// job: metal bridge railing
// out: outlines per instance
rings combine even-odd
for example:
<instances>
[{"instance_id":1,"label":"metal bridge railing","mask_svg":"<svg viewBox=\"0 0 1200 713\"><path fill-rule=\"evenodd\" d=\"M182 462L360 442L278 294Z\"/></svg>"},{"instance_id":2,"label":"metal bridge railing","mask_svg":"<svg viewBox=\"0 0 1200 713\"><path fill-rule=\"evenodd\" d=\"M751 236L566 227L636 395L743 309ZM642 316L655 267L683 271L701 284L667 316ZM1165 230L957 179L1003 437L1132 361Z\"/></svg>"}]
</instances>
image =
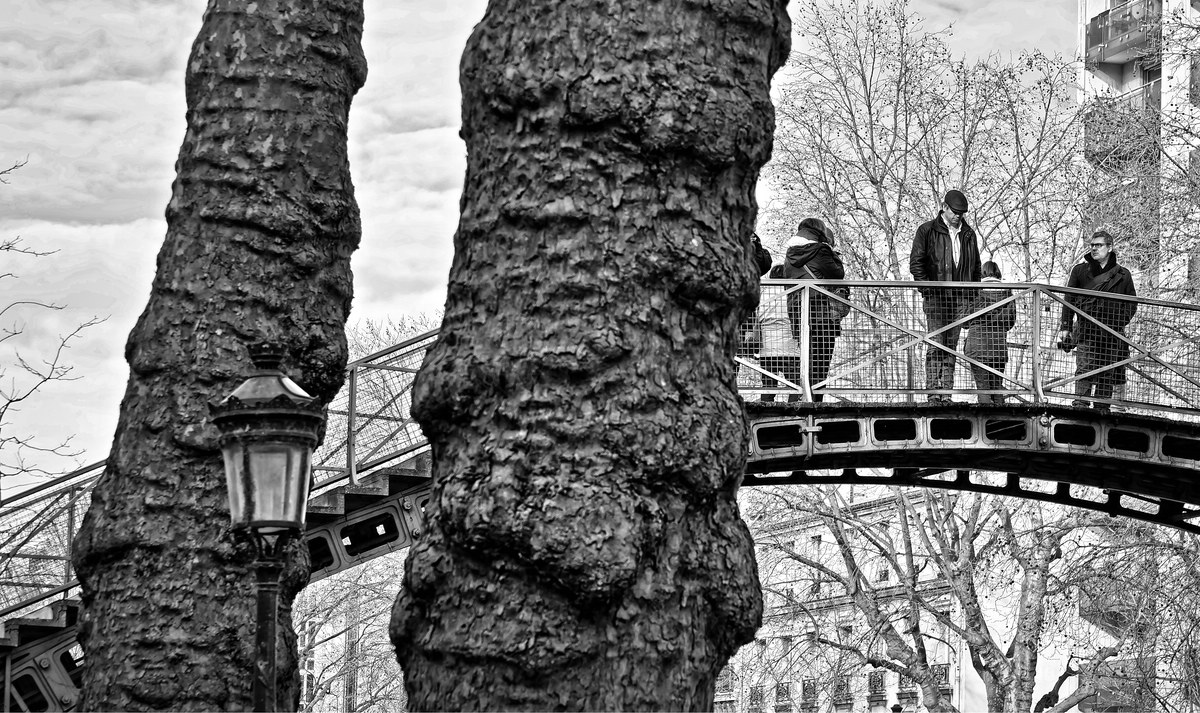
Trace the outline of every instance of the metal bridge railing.
<instances>
[{"instance_id":1,"label":"metal bridge railing","mask_svg":"<svg viewBox=\"0 0 1200 713\"><path fill-rule=\"evenodd\" d=\"M357 482L359 475L415 455L429 447L410 413L412 379L422 363L427 347L436 341L437 331L431 331L347 364L347 382L329 406L324 443L314 455L314 496L344 484ZM91 488L103 472L105 460L37 485L0 501L0 619L42 608L53 599L78 595L69 555L71 543L90 503Z\"/></svg>"},{"instance_id":2,"label":"metal bridge railing","mask_svg":"<svg viewBox=\"0 0 1200 713\"><path fill-rule=\"evenodd\" d=\"M1102 375L1108 366L1077 376L1075 355L1055 348L1061 310L1067 308L1080 320L1097 323L1071 302L1095 293L1037 284L1008 284L766 280L763 285L759 316L744 326L760 325L763 340L742 342L736 355L740 391L748 401L768 397L883 403L924 399L932 393L971 402L985 395L1029 404L1070 404L1077 378ZM420 453L429 447L411 415L411 383L437 333L433 330L349 364L346 383L329 407L325 443L314 456L314 495L357 480L360 476ZM91 487L104 468L103 461L0 501L0 618L43 606L52 598L73 594L74 579L67 552L90 499ZM1090 397L1091 401L1184 420L1200 420L1200 307L1162 301L1104 295L1116 303L1134 305L1134 315L1124 331L1095 327L1129 352L1113 364L1124 365L1127 382L1121 398ZM953 289L967 308L952 315L941 328L930 331L919 289ZM1005 361L998 367L997 353L969 349L970 331L1010 310L1013 324L1001 336ZM926 388L927 352L953 355L957 365L948 389ZM797 338L781 362L767 350L764 317ZM938 335L960 326L966 331L953 348L937 341ZM979 388L971 367L999 378L994 388ZM1000 300L984 303L980 290L1000 288L1012 291ZM835 288L849 287L848 296Z\"/></svg>"},{"instance_id":3,"label":"metal bridge railing","mask_svg":"<svg viewBox=\"0 0 1200 713\"><path fill-rule=\"evenodd\" d=\"M1200 306L1028 283L919 283L909 282L764 280L758 316L744 324L737 353L739 388L746 400L834 400L867 403L923 400L932 396L959 400L1064 405L1082 399L1099 408L1118 407L1185 420L1200 420ZM1056 346L1062 310L1072 314L1072 323L1085 325L1092 342L1066 352ZM1103 383L1123 368L1125 384L1110 395L1098 392L1084 398L1075 393L1080 379ZM931 329L929 303L920 292L953 296L951 310L936 315ZM936 375L951 358L954 364L952 380L945 372L939 385ZM944 336L961 329L960 337L951 344ZM1123 328L1116 326L1129 311L1133 316ZM1077 374L1079 356L1083 355L1086 369ZM792 339L790 344L771 343L782 336ZM930 353L943 357L931 362Z\"/></svg>"}]
</instances>

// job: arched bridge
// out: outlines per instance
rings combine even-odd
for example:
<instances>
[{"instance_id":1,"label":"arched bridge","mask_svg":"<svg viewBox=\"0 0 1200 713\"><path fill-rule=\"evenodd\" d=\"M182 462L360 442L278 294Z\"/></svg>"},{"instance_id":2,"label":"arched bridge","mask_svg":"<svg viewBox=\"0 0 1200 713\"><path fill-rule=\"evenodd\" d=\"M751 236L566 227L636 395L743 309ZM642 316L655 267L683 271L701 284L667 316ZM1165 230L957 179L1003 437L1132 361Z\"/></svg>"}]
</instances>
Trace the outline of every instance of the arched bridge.
<instances>
[{"instance_id":1,"label":"arched bridge","mask_svg":"<svg viewBox=\"0 0 1200 713\"><path fill-rule=\"evenodd\" d=\"M1063 309L1085 322L1097 322L1071 305L1081 291L1034 284L1010 284L1001 300L984 301L978 284L930 283L921 286L959 290L961 307L944 326L929 330L915 283L776 281L764 281L760 314L784 314L797 340L782 361L764 341L745 340L735 354L738 381L752 425L745 484L866 482L962 489L1060 502L1200 532L1200 308L1166 301L1112 297L1135 308L1133 320L1122 331L1096 326L1117 347L1108 362L1077 374L1075 357L1054 347ZM314 458L314 488L306 534L315 580L411 543L421 532L429 478L428 446L410 414L412 380L437 333L430 332L349 364L346 385L330 407L326 441ZM6 621L0 652L6 657L5 696L11 710L69 710L74 706L81 654L74 640L76 582L69 567L68 549L102 462L0 501L0 618ZM1075 406L1077 380L1102 376L1113 366L1124 367L1128 383L1114 395L1090 395L1086 406ZM969 347L971 331L1004 311L1013 325L995 340L1004 354ZM951 356L958 363L951 382L925 387L928 353ZM951 346L938 337L963 326L969 338ZM835 331L826 317L833 302L846 312ZM979 386L971 368L997 377ZM849 285L849 296L832 288Z\"/></svg>"}]
</instances>

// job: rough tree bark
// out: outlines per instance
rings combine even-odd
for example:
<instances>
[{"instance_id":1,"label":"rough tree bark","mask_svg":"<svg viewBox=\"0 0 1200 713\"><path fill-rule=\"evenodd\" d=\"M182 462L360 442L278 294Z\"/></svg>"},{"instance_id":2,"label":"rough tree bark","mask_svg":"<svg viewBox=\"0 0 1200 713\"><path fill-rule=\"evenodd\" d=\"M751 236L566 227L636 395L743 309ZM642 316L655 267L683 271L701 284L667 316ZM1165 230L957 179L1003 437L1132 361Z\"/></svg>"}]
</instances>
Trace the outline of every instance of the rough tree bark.
<instances>
[{"instance_id":1,"label":"rough tree bark","mask_svg":"<svg viewBox=\"0 0 1200 713\"><path fill-rule=\"evenodd\" d=\"M343 330L351 299L350 256L361 238L346 152L347 117L352 96L365 80L366 66L361 47L362 0L211 0L187 66L187 126L167 215L168 228L147 307L129 337L125 353L131 372L111 455L74 548L74 563L83 587L84 610L80 636L86 650L83 710L249 710L251 695L254 617L250 548L230 534L222 463L206 405L228 394L249 371L245 342L286 337L285 369L309 391L327 403L342 383L347 350ZM281 702L296 702L296 647L290 624L290 602L307 578L306 556L298 546L285 573L279 629Z\"/></svg>"},{"instance_id":2,"label":"rough tree bark","mask_svg":"<svg viewBox=\"0 0 1200 713\"><path fill-rule=\"evenodd\" d=\"M753 188L771 147L773 111L768 94L770 77L787 56L790 32L785 0L493 0L468 43L461 67L468 165L441 339L429 354L415 386L414 412L432 444L434 463L432 526L413 549L390 625L414 709L711 709L715 675L738 645L750 639L762 616L752 543L733 498L744 468L747 427L731 359L737 325L758 299L749 239L757 210Z\"/></svg>"}]
</instances>

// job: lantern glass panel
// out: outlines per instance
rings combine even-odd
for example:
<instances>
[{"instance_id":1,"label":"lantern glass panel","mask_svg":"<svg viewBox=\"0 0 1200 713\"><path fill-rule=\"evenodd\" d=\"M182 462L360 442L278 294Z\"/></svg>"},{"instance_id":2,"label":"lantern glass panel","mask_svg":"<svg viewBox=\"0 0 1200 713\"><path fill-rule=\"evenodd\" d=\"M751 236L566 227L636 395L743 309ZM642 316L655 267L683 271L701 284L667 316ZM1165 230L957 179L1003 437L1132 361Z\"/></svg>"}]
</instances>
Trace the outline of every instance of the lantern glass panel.
<instances>
[{"instance_id":1,"label":"lantern glass panel","mask_svg":"<svg viewBox=\"0 0 1200 713\"><path fill-rule=\"evenodd\" d=\"M231 521L235 525L246 524L246 503L243 491L244 485L243 466L244 450L240 441L233 441L226 444L222 448L229 500Z\"/></svg>"},{"instance_id":2,"label":"lantern glass panel","mask_svg":"<svg viewBox=\"0 0 1200 713\"><path fill-rule=\"evenodd\" d=\"M306 508L305 492L307 488L309 475L309 449L299 443L262 443L249 445L250 486L253 491L249 526L266 533L303 527Z\"/></svg>"}]
</instances>

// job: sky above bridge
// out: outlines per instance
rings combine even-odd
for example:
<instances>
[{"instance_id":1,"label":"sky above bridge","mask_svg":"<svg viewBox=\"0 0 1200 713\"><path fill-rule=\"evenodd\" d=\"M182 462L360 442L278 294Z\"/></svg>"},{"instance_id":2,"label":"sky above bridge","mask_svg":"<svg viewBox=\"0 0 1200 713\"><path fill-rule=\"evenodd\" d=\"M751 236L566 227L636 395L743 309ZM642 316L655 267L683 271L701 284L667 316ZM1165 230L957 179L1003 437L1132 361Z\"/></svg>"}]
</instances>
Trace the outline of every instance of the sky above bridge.
<instances>
[{"instance_id":1,"label":"sky above bridge","mask_svg":"<svg viewBox=\"0 0 1200 713\"><path fill-rule=\"evenodd\" d=\"M106 456L128 374L122 357L125 340L147 300L184 124L183 68L205 7L203 0L17 0L5 4L0 36L0 168L28 159L0 190L0 240L19 236L28 247L59 252L40 258L4 255L0 272L20 275L0 282L0 307L18 298L65 305L61 312L23 311L26 334L22 354L34 359L55 337L94 315L108 320L85 333L67 353L81 379L53 385L12 419L26 430L55 440L73 434L86 463ZM443 305L465 160L459 127L458 59L467 36L484 11L485 0L366 0L365 49L370 67L367 84L356 96L351 113L350 160L363 220L363 242L353 261L356 293L351 320L433 312ZM968 56L1036 49L1073 55L1077 39L1077 5L1072 1L1004 0L986 3L914 0L910 6L933 28L953 24L952 49Z\"/></svg>"}]
</instances>

